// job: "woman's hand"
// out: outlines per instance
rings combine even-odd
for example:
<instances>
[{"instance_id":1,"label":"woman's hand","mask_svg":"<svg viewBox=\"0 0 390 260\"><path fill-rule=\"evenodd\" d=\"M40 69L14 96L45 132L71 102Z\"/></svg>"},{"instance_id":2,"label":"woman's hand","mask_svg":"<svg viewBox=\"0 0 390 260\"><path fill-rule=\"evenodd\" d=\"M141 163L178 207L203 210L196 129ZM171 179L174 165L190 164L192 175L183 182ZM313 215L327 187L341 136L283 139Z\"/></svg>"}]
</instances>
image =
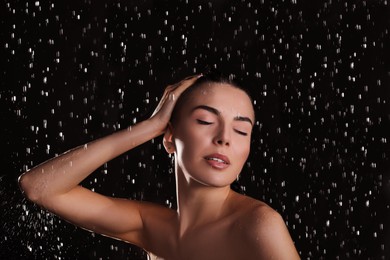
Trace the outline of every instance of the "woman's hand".
<instances>
[{"instance_id":1,"label":"woman's hand","mask_svg":"<svg viewBox=\"0 0 390 260\"><path fill-rule=\"evenodd\" d=\"M161 128L161 132L164 132L170 120L172 112L179 96L198 79L198 78L202 76L200 73L200 75L196 75L188 77L181 81L175 84L167 86L161 99L150 119L156 121Z\"/></svg>"}]
</instances>

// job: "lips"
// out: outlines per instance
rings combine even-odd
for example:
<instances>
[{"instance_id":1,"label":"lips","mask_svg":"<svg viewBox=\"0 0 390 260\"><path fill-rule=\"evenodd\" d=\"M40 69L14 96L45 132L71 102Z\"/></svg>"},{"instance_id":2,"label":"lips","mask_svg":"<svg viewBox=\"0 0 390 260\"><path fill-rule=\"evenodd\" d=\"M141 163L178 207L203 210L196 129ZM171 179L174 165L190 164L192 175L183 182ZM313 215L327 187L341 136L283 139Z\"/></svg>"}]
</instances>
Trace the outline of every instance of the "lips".
<instances>
[{"instance_id":1,"label":"lips","mask_svg":"<svg viewBox=\"0 0 390 260\"><path fill-rule=\"evenodd\" d=\"M222 169L227 168L230 164L229 158L228 157L221 154L215 153L217 154L212 154L205 157L204 158L206 159L207 163L213 167L218 169Z\"/></svg>"}]
</instances>

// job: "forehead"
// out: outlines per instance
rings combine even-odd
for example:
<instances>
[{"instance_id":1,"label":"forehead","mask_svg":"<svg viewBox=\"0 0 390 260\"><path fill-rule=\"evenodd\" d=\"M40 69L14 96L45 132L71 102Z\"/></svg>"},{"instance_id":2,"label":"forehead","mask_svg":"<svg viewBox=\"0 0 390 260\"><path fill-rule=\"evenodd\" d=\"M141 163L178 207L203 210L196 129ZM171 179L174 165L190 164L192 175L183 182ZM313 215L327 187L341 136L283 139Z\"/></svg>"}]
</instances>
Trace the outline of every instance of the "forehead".
<instances>
[{"instance_id":1,"label":"forehead","mask_svg":"<svg viewBox=\"0 0 390 260\"><path fill-rule=\"evenodd\" d=\"M213 107L217 109L222 113L234 113L235 115L239 114L240 115L249 117L254 119L254 110L250 99L247 93L240 89L236 87L226 83L204 83L192 91L187 102L187 107L190 109L196 106L201 105L208 105Z\"/></svg>"}]
</instances>

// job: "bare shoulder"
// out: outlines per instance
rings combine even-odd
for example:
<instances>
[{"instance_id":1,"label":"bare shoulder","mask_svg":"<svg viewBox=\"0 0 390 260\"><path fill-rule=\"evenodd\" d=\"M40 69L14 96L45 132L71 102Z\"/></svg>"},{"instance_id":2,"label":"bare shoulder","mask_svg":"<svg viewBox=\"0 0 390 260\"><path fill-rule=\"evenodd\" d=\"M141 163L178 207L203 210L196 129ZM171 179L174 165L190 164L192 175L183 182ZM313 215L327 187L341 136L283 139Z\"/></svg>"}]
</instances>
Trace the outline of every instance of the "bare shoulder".
<instances>
[{"instance_id":1,"label":"bare shoulder","mask_svg":"<svg viewBox=\"0 0 390 260\"><path fill-rule=\"evenodd\" d=\"M242 216L243 220L249 225L253 228L257 229L261 229L262 232L266 232L270 229L273 230L276 228L285 227L285 224L280 214L264 202L258 201L248 197L248 203L249 201L251 206Z\"/></svg>"},{"instance_id":2,"label":"bare shoulder","mask_svg":"<svg viewBox=\"0 0 390 260\"><path fill-rule=\"evenodd\" d=\"M248 235L256 235L257 238L260 235L274 234L278 230L286 228L284 221L279 213L265 203L261 201L246 196L240 195L241 212L240 216L240 222L244 225L245 229L251 231L246 233Z\"/></svg>"},{"instance_id":3,"label":"bare shoulder","mask_svg":"<svg viewBox=\"0 0 390 260\"><path fill-rule=\"evenodd\" d=\"M279 213L277 212L273 209L267 204L259 200L257 200L251 197L236 193L234 195L234 201L241 213L240 218L245 219L245 221L250 221L255 220L256 223L260 224L259 220L265 218L277 217L279 216L280 217Z\"/></svg>"},{"instance_id":4,"label":"bare shoulder","mask_svg":"<svg viewBox=\"0 0 390 260\"><path fill-rule=\"evenodd\" d=\"M243 195L239 200L241 200L242 209L242 213L240 216L240 230L242 230L240 236L245 242L246 248L246 252L251 252L251 255L248 255L246 259L295 259L299 259L299 256L295 248L294 244L284 221L280 214L265 203Z\"/></svg>"},{"instance_id":5,"label":"bare shoulder","mask_svg":"<svg viewBox=\"0 0 390 260\"><path fill-rule=\"evenodd\" d=\"M171 248L175 238L175 232L177 217L176 211L171 209L154 203L146 202L142 202L140 212L143 224L143 236L144 240L142 246L146 251L153 252L162 252L167 248Z\"/></svg>"}]
</instances>

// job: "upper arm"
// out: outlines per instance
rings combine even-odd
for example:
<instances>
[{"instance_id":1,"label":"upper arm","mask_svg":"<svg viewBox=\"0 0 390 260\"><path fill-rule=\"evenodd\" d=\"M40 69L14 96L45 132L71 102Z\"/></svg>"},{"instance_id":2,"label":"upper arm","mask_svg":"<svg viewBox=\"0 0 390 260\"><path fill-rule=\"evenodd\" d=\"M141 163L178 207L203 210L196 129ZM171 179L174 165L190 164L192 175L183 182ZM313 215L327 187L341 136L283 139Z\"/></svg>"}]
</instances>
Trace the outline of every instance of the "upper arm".
<instances>
[{"instance_id":1,"label":"upper arm","mask_svg":"<svg viewBox=\"0 0 390 260\"><path fill-rule=\"evenodd\" d=\"M255 253L257 258L264 259L300 259L296 249L286 226L280 214L268 207L263 206L254 210L253 214L249 218L248 224L252 227L248 228L247 241L251 252Z\"/></svg>"},{"instance_id":2,"label":"upper arm","mask_svg":"<svg viewBox=\"0 0 390 260\"><path fill-rule=\"evenodd\" d=\"M141 215L142 208L145 207L141 202L108 197L91 191L80 186L78 186L65 194L56 196L49 199L42 205L53 213L78 226L94 232L124 240L142 247L144 246L143 231L143 223Z\"/></svg>"}]
</instances>

